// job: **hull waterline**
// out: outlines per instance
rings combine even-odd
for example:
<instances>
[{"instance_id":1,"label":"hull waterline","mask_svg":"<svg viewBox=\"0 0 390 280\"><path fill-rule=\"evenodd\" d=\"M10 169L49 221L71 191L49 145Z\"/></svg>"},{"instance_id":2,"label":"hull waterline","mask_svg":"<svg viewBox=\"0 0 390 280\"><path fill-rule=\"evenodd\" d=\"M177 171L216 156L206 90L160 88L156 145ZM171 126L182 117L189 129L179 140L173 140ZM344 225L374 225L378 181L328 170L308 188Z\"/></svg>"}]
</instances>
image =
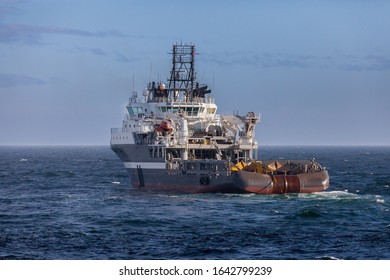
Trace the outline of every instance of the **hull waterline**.
<instances>
[{"instance_id":1,"label":"hull waterline","mask_svg":"<svg viewBox=\"0 0 390 280\"><path fill-rule=\"evenodd\" d=\"M237 171L228 176L216 178L208 176L167 175L164 170L147 170L127 169L131 180L131 184L134 188L157 191L165 191L183 193L251 193L263 195L297 193L310 193L323 191L329 188L329 176L326 170L310 173L305 173L294 175L274 175L260 174L243 171Z\"/></svg>"}]
</instances>

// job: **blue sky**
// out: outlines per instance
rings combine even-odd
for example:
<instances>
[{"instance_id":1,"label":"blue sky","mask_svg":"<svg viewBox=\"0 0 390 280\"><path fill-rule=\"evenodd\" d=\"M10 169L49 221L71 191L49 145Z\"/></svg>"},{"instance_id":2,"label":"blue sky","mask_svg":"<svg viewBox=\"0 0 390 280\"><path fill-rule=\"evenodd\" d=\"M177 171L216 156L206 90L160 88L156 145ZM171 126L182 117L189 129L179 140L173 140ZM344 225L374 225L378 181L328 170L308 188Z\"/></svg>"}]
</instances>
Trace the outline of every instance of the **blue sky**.
<instances>
[{"instance_id":1,"label":"blue sky","mask_svg":"<svg viewBox=\"0 0 390 280\"><path fill-rule=\"evenodd\" d=\"M390 1L335 1L260 1L211 1L156 1L142 0L138 1L0 0L0 145L60 145L64 144L109 145L110 127L120 127L125 106L133 87L140 92L150 80L165 80L169 74L171 59L169 53L174 42L195 43L198 54L196 63L198 79L211 87L221 114L252 111L262 113L262 122L257 126L256 137L262 145L390 145L390 16Z\"/></svg>"}]
</instances>

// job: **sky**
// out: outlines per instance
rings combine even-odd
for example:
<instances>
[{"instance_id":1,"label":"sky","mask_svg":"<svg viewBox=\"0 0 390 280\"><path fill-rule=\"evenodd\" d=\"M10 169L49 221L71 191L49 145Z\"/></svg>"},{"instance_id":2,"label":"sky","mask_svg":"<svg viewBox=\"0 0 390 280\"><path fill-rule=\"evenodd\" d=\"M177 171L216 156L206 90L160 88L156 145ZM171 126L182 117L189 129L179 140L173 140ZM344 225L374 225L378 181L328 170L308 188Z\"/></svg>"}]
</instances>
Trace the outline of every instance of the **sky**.
<instances>
[{"instance_id":1,"label":"sky","mask_svg":"<svg viewBox=\"0 0 390 280\"><path fill-rule=\"evenodd\" d=\"M251 111L261 113L262 119L256 130L256 138L260 145L390 145L390 1L383 0L298 0L294 1L270 0L213 1L157 0L96 0L92 1L66 0L0 0L0 145L109 145L111 127L120 127L132 89L142 92L150 80L167 80L171 66L170 53L173 43L195 43L197 54L196 67L198 80L209 85L218 106L218 114L244 113Z\"/></svg>"}]
</instances>

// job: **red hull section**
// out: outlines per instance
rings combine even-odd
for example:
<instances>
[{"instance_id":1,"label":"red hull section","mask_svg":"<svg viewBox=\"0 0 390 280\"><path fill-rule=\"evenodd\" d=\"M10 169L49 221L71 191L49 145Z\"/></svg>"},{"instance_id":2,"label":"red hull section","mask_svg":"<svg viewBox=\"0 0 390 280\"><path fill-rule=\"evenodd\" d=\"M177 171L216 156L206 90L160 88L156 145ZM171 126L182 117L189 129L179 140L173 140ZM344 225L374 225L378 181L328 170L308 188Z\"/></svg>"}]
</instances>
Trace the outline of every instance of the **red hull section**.
<instances>
[{"instance_id":1,"label":"red hull section","mask_svg":"<svg viewBox=\"0 0 390 280\"><path fill-rule=\"evenodd\" d=\"M323 171L309 173L305 173L294 175L271 175L250 173L242 171L237 175L240 177L242 186L245 190L247 192L259 194L275 194L298 193L308 193L317 192L325 190L329 187L329 178L327 170L321 170Z\"/></svg>"}]
</instances>

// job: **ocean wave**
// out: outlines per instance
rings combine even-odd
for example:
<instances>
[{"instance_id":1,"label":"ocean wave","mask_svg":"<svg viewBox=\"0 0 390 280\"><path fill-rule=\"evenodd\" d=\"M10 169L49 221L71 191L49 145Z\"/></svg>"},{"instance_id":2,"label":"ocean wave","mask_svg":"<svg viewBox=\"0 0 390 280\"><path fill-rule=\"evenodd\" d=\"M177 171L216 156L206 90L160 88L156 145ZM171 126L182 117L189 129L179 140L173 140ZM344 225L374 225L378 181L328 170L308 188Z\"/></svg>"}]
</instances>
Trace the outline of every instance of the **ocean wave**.
<instances>
[{"instance_id":1,"label":"ocean wave","mask_svg":"<svg viewBox=\"0 0 390 280\"><path fill-rule=\"evenodd\" d=\"M347 190L343 190L345 191L327 191L315 193L305 194L299 194L298 197L304 199L308 199L327 200L331 200L350 199L358 199L360 198L358 194L356 194L352 193Z\"/></svg>"},{"instance_id":2,"label":"ocean wave","mask_svg":"<svg viewBox=\"0 0 390 280\"><path fill-rule=\"evenodd\" d=\"M331 187L327 191L309 194L293 194L264 196L253 194L183 194L148 191L129 187L129 178L121 162L108 147L96 148L0 148L0 201L5 207L6 215L0 219L0 259L167 259L330 259L390 259L389 249L390 211L389 181L390 167L388 163L390 149L366 149L371 155L355 156L360 151L353 148L274 148L263 151L270 159L282 155L286 158L316 156L330 171Z\"/></svg>"}]
</instances>

